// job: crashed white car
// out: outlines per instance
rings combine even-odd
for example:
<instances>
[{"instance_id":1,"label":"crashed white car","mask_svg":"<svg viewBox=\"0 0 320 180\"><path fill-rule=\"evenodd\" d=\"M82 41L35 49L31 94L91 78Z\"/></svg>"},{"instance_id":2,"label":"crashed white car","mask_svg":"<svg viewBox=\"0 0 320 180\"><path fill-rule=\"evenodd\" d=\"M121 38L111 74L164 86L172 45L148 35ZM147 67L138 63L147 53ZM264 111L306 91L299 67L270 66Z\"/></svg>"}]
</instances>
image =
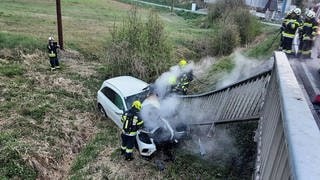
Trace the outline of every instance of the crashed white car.
<instances>
[{"instance_id":1,"label":"crashed white car","mask_svg":"<svg viewBox=\"0 0 320 180\"><path fill-rule=\"evenodd\" d=\"M176 137L180 138L184 131L184 130L178 131L170 125L168 121L160 116L159 107L160 109L160 104L157 98L154 95L147 97L149 94L149 84L143 81L133 77L129 76L121 76L113 78L104 81L97 94L97 99L98 107L101 113L113 121L121 130L122 128L121 116L123 112L131 108L132 102L138 99L142 102L142 107L141 114L144 121L145 127L144 129L138 130L136 138L139 151L142 156L151 156L156 150L156 144L163 142L177 142ZM154 122L161 122L156 124L154 126Z\"/></svg>"}]
</instances>

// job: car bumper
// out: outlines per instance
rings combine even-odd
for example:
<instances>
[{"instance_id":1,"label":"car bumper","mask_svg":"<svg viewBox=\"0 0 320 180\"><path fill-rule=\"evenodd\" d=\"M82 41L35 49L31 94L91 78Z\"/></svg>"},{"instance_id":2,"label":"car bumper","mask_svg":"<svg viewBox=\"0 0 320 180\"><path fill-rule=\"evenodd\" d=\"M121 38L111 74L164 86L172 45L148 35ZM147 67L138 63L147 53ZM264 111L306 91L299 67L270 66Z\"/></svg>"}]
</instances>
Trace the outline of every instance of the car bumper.
<instances>
[{"instance_id":1,"label":"car bumper","mask_svg":"<svg viewBox=\"0 0 320 180\"><path fill-rule=\"evenodd\" d=\"M136 138L138 146L139 152L142 156L150 156L156 151L156 147L153 139L148 136L147 134L140 131L138 131L137 134Z\"/></svg>"}]
</instances>

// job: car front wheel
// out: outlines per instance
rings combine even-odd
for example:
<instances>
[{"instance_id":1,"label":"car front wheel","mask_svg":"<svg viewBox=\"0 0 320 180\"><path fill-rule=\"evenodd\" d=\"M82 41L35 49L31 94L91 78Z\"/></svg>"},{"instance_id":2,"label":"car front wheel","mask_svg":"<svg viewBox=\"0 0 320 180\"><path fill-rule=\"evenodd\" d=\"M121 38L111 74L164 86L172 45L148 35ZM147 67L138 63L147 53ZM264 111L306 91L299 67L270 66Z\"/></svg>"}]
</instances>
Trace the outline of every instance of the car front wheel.
<instances>
[{"instance_id":1,"label":"car front wheel","mask_svg":"<svg viewBox=\"0 0 320 180\"><path fill-rule=\"evenodd\" d=\"M104 109L101 104L98 104L98 108L100 113L101 113L101 115L107 118L108 118L108 117Z\"/></svg>"}]
</instances>

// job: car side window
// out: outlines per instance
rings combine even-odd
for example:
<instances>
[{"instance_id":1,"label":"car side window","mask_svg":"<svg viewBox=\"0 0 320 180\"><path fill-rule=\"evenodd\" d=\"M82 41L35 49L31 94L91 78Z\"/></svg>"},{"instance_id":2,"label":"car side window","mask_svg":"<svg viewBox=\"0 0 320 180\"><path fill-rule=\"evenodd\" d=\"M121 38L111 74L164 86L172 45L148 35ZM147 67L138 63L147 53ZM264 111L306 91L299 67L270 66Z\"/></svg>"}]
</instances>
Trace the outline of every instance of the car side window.
<instances>
[{"instance_id":1,"label":"car side window","mask_svg":"<svg viewBox=\"0 0 320 180\"><path fill-rule=\"evenodd\" d=\"M104 87L101 91L108 99L116 105L119 109L124 110L124 107L123 102L121 96L116 93L116 92L111 89L107 87Z\"/></svg>"}]
</instances>

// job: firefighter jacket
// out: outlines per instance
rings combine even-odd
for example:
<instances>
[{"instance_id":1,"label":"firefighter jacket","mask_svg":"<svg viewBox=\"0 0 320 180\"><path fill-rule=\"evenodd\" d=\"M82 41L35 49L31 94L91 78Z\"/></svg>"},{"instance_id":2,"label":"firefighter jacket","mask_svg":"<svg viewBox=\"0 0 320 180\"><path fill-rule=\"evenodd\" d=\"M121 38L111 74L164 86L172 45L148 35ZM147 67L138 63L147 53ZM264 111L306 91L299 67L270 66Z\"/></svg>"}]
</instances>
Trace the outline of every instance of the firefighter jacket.
<instances>
[{"instance_id":1,"label":"firefighter jacket","mask_svg":"<svg viewBox=\"0 0 320 180\"><path fill-rule=\"evenodd\" d=\"M304 23L303 24L301 31L303 41L304 40L314 40L314 39L317 35L318 23L315 18L310 18L312 19L306 19Z\"/></svg>"},{"instance_id":2,"label":"firefighter jacket","mask_svg":"<svg viewBox=\"0 0 320 180\"><path fill-rule=\"evenodd\" d=\"M286 19L283 23L283 28L282 35L283 37L294 38L296 32L298 28L302 25L302 21L301 19L297 17L292 17L294 18Z\"/></svg>"},{"instance_id":3,"label":"firefighter jacket","mask_svg":"<svg viewBox=\"0 0 320 180\"><path fill-rule=\"evenodd\" d=\"M131 109L125 112L124 113L122 116L121 121L123 124L123 132L127 135L134 136L137 134L137 130L141 128L144 122L143 121L138 114L139 110L134 107L131 108Z\"/></svg>"},{"instance_id":4,"label":"firefighter jacket","mask_svg":"<svg viewBox=\"0 0 320 180\"><path fill-rule=\"evenodd\" d=\"M287 22L291 19L292 19L292 13L290 13L286 15L282 23L281 30L282 31L284 31L286 27Z\"/></svg>"},{"instance_id":5,"label":"firefighter jacket","mask_svg":"<svg viewBox=\"0 0 320 180\"><path fill-rule=\"evenodd\" d=\"M192 71L188 71L190 72L185 72L179 76L178 81L176 85L173 90L174 91L179 93L179 92L185 95L187 91L189 84L193 79L193 75Z\"/></svg>"},{"instance_id":6,"label":"firefighter jacket","mask_svg":"<svg viewBox=\"0 0 320 180\"><path fill-rule=\"evenodd\" d=\"M57 44L57 42L49 41L47 48L48 50L49 56L50 58L54 58L57 57L57 50L59 47Z\"/></svg>"}]
</instances>

